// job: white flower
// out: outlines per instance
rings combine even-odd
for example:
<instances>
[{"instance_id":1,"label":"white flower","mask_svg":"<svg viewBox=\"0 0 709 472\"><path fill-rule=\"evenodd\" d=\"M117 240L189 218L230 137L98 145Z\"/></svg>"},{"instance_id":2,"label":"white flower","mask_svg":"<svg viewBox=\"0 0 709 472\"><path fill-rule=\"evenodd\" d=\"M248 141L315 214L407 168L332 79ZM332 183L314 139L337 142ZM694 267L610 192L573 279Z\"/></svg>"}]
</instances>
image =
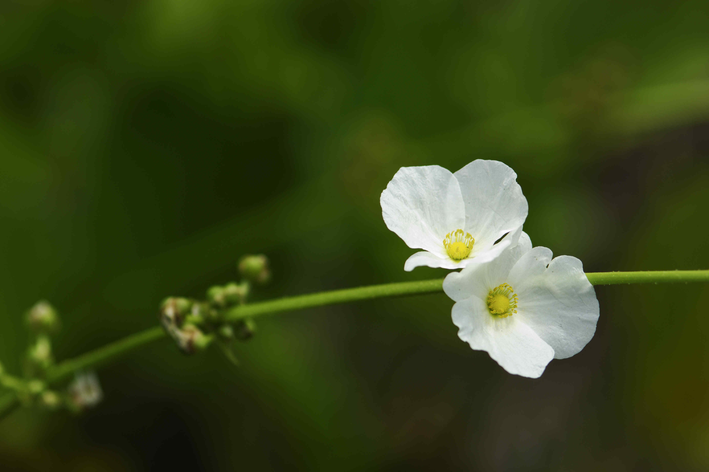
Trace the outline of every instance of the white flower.
<instances>
[{"instance_id":1,"label":"white flower","mask_svg":"<svg viewBox=\"0 0 709 472\"><path fill-rule=\"evenodd\" d=\"M68 388L71 401L76 408L81 409L92 407L97 405L103 398L103 393L98 379L95 373L91 371L87 372L82 371L75 374L75 378Z\"/></svg>"},{"instance_id":2,"label":"white flower","mask_svg":"<svg viewBox=\"0 0 709 472\"><path fill-rule=\"evenodd\" d=\"M487 351L491 357L510 373L533 378L539 377L552 359L568 358L581 351L594 335L599 314L599 307L593 287L584 273L581 261L574 257L562 256L552 259L552 251L543 247L533 248L528 236L523 233L516 247L508 248L491 262L471 265L462 271L448 274L443 284L444 292L456 302L452 311L453 322L459 329L458 335L474 349Z\"/></svg>"},{"instance_id":3,"label":"white flower","mask_svg":"<svg viewBox=\"0 0 709 472\"><path fill-rule=\"evenodd\" d=\"M484 160L475 160L454 174L439 166L403 167L398 171L382 193L380 201L384 220L388 228L402 238L409 247L425 250L412 255L405 263L405 270L410 271L417 266L427 266L436 268L461 269L474 260L480 262L492 260L506 247L515 245L528 212L528 205L512 169L501 162ZM501 242L494 243L507 234Z\"/></svg>"}]
</instances>

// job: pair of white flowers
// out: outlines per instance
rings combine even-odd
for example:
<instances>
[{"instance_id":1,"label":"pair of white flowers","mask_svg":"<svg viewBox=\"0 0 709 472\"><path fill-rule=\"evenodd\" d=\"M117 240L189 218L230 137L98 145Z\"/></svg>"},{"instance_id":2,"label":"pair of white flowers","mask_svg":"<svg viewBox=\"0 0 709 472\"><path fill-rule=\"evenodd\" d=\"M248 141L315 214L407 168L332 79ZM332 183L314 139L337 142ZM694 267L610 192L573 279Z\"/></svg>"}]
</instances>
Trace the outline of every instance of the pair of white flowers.
<instances>
[{"instance_id":1,"label":"pair of white flowers","mask_svg":"<svg viewBox=\"0 0 709 472\"><path fill-rule=\"evenodd\" d=\"M440 166L406 167L399 170L380 196L385 224L410 247L423 250L412 255L405 263L405 270L410 271L419 266L464 270L448 274L443 283L444 292L455 301L452 312L453 323L459 328L458 336L474 349L487 351L491 357L510 373L533 378L539 377L553 358L568 358L581 351L594 335L599 314L599 306L592 286L584 273L581 261L569 256L552 257L552 251L543 247L532 248L531 238L521 230L528 213L528 205L512 169L498 161L475 160L454 174Z\"/></svg>"}]
</instances>

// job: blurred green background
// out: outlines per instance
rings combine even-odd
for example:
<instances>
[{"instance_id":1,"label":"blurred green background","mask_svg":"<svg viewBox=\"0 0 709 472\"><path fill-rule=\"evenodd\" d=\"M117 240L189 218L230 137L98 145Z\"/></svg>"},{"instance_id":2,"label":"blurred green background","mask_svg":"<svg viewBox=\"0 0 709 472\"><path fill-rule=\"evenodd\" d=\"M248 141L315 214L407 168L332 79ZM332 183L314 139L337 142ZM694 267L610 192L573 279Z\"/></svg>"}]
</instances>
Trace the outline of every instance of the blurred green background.
<instances>
[{"instance_id":1,"label":"blurred green background","mask_svg":"<svg viewBox=\"0 0 709 472\"><path fill-rule=\"evenodd\" d=\"M705 0L677 2L469 1L190 0L104 1L4 0L0 14L0 361L17 373L28 338L21 315L42 297L59 307L64 327L56 339L56 355L62 360L157 323L157 305L167 294L200 297L210 285L236 279L235 260L244 253L262 252L271 256L274 282L254 295L260 299L377 283L443 277L445 270L402 271L411 250L383 224L378 197L399 166L439 164L454 171L476 158L499 159L515 169L531 209L525 228L535 244L582 258L588 271L709 268L709 6ZM486 355L460 342L450 318L451 301L440 295L329 307L259 319L257 337L236 349L243 365L234 368L217 349L187 359L165 340L99 372L106 401L82 416L22 409L0 423L0 470L365 470L596 471L709 470L709 287L705 285L598 287L601 315L597 335L579 356L551 363L541 380L510 376Z\"/></svg>"}]
</instances>

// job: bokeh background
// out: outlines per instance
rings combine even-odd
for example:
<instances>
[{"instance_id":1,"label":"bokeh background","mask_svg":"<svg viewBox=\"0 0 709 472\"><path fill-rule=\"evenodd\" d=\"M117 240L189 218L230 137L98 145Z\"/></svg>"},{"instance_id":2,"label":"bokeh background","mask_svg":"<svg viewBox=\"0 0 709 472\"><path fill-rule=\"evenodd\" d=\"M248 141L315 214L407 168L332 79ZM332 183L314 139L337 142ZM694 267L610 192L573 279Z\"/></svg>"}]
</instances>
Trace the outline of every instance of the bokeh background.
<instances>
[{"instance_id":1,"label":"bokeh background","mask_svg":"<svg viewBox=\"0 0 709 472\"><path fill-rule=\"evenodd\" d=\"M255 300L361 285L441 277L446 272L424 268L404 274L403 262L413 252L384 227L378 197L399 166L439 164L454 171L476 158L499 159L514 168L532 209L525 228L535 243L582 259L588 271L709 268L709 6L705 0L674 2L559 1L192 0L102 1L4 0L0 8L0 359L7 369L19 373L28 336L21 316L37 300L47 298L62 312L63 329L54 342L57 358L65 359L156 324L157 305L167 294L201 297L209 286L236 279L235 262L244 253L267 253L272 260L273 283L253 295ZM708 470L709 461L709 286L698 285L598 287L601 315L597 335L579 356L551 363L541 380L510 376L488 357L460 341L450 320L451 300L439 295L328 307L258 319L257 337L236 347L241 367L232 366L217 349L188 359L167 341L154 344L100 371L106 401L79 417L30 409L18 410L0 424L0 470L77 471L212 470L417 470L544 471Z\"/></svg>"}]
</instances>

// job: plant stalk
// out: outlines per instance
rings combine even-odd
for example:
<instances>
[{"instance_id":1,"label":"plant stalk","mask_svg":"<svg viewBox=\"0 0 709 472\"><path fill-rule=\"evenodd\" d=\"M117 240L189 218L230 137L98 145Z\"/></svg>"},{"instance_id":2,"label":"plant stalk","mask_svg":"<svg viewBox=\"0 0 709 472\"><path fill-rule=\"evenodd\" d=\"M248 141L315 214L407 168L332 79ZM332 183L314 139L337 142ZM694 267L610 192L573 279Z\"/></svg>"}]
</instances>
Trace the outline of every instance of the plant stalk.
<instances>
[{"instance_id":1,"label":"plant stalk","mask_svg":"<svg viewBox=\"0 0 709 472\"><path fill-rule=\"evenodd\" d=\"M226 312L225 316L228 321L235 321L240 319L322 306L375 299L438 293L442 291L443 278L421 281L386 284L316 293L238 306ZM112 362L143 346L166 337L162 327L154 327L127 337L59 364L49 369L46 378L48 384L54 384L66 379L80 369L94 369ZM642 284L709 282L709 269L688 271L601 272L586 274L592 285ZM9 414L20 404L16 393L10 392L0 398L0 421Z\"/></svg>"}]
</instances>

